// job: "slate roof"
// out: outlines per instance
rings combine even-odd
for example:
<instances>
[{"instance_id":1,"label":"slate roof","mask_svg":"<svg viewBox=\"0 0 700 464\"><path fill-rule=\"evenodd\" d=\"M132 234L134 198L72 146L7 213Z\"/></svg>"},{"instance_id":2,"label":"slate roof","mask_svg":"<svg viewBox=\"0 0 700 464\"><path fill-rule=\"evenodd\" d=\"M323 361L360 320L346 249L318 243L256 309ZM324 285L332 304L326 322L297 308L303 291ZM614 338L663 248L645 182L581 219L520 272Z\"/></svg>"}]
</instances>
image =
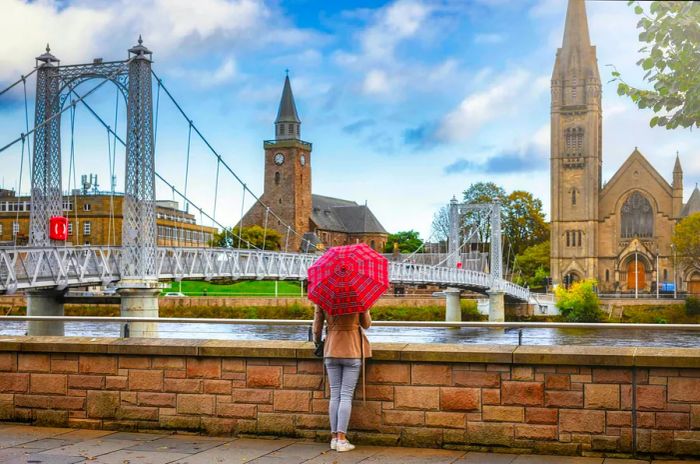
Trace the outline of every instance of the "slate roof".
<instances>
[{"instance_id":1,"label":"slate roof","mask_svg":"<svg viewBox=\"0 0 700 464\"><path fill-rule=\"evenodd\" d=\"M684 217L700 212L700 189L696 186L691 195L688 201L684 206L681 212L681 217Z\"/></svg>"},{"instance_id":2,"label":"slate roof","mask_svg":"<svg viewBox=\"0 0 700 464\"><path fill-rule=\"evenodd\" d=\"M365 205L360 205L353 201L318 195L312 195L312 220L318 229L338 232L351 233L375 233L388 234L371 210Z\"/></svg>"},{"instance_id":3,"label":"slate roof","mask_svg":"<svg viewBox=\"0 0 700 464\"><path fill-rule=\"evenodd\" d=\"M289 78L287 75L284 85L277 116L275 123L284 122L292 122L299 123L301 122L298 115L292 90Z\"/></svg>"}]
</instances>

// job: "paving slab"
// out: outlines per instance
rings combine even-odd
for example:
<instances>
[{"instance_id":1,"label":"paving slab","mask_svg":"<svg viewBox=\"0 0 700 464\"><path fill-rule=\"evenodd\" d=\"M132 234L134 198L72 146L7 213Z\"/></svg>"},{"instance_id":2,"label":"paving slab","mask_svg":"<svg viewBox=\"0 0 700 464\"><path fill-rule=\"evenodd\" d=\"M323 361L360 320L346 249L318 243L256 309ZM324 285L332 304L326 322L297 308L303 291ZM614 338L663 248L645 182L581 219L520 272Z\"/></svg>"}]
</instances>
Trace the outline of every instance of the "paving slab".
<instances>
[{"instance_id":1,"label":"paving slab","mask_svg":"<svg viewBox=\"0 0 700 464\"><path fill-rule=\"evenodd\" d=\"M150 441L162 438L166 438L171 436L171 434L156 434L150 433L128 432L117 432L104 437L104 439L111 440L115 439L120 440Z\"/></svg>"},{"instance_id":2,"label":"paving slab","mask_svg":"<svg viewBox=\"0 0 700 464\"><path fill-rule=\"evenodd\" d=\"M91 463L100 464L166 464L188 456L187 454L181 453L164 452L142 451L127 450L117 451L100 456L94 461L90 461Z\"/></svg>"},{"instance_id":3,"label":"paving slab","mask_svg":"<svg viewBox=\"0 0 700 464\"><path fill-rule=\"evenodd\" d=\"M106 440L98 437L98 439L86 440L75 444L53 449L44 452L41 454L47 454L69 456L79 456L90 459L119 450L131 447L139 443L132 440Z\"/></svg>"},{"instance_id":4,"label":"paving slab","mask_svg":"<svg viewBox=\"0 0 700 464\"><path fill-rule=\"evenodd\" d=\"M117 433L113 431L98 430L86 429L75 430L67 429L69 431L66 433L61 433L59 438L64 439L87 440L101 438L111 436Z\"/></svg>"},{"instance_id":5,"label":"paving slab","mask_svg":"<svg viewBox=\"0 0 700 464\"><path fill-rule=\"evenodd\" d=\"M521 455L511 462L514 464L602 464L604 458L592 457L582 457L560 456L536 455Z\"/></svg>"},{"instance_id":6,"label":"paving slab","mask_svg":"<svg viewBox=\"0 0 700 464\"><path fill-rule=\"evenodd\" d=\"M510 464L519 456L514 454L483 453L481 452L468 452L463 458L454 461L454 464Z\"/></svg>"},{"instance_id":7,"label":"paving slab","mask_svg":"<svg viewBox=\"0 0 700 464\"><path fill-rule=\"evenodd\" d=\"M252 464L298 464L303 463L320 455L328 450L328 445L319 443L307 442L297 442L248 462Z\"/></svg>"},{"instance_id":8,"label":"paving slab","mask_svg":"<svg viewBox=\"0 0 700 464\"><path fill-rule=\"evenodd\" d=\"M610 458L605 458L603 462L603 464L649 464L649 460L630 459Z\"/></svg>"},{"instance_id":9,"label":"paving slab","mask_svg":"<svg viewBox=\"0 0 700 464\"><path fill-rule=\"evenodd\" d=\"M21 448L40 450L48 450L56 448L63 447L75 444L79 442L80 440L73 439L73 440L57 438L45 438L21 444L16 447ZM0 435L3 433L0 429ZM59 438L62 435L58 435Z\"/></svg>"},{"instance_id":10,"label":"paving slab","mask_svg":"<svg viewBox=\"0 0 700 464\"><path fill-rule=\"evenodd\" d=\"M71 432L71 429L55 428L45 428L26 426L15 426L2 429L0 432L0 448L6 448L15 447L22 444L46 438L49 438Z\"/></svg>"},{"instance_id":11,"label":"paving slab","mask_svg":"<svg viewBox=\"0 0 700 464\"><path fill-rule=\"evenodd\" d=\"M171 436L150 441L137 443L128 448L133 451L142 451L165 452L188 454L195 454L223 444L231 440L212 439L208 437L188 436L183 436Z\"/></svg>"},{"instance_id":12,"label":"paving slab","mask_svg":"<svg viewBox=\"0 0 700 464\"><path fill-rule=\"evenodd\" d=\"M26 454L21 456L17 456L2 462L5 464L72 464L86 462L85 457L60 455L42 454L37 454Z\"/></svg>"},{"instance_id":13,"label":"paving slab","mask_svg":"<svg viewBox=\"0 0 700 464\"><path fill-rule=\"evenodd\" d=\"M366 462L365 460L385 449L384 448L369 446L359 446L351 452L345 452L339 453L328 448L327 450L320 455L304 463L305 464L356 464L362 462Z\"/></svg>"},{"instance_id":14,"label":"paving slab","mask_svg":"<svg viewBox=\"0 0 700 464\"><path fill-rule=\"evenodd\" d=\"M234 463L245 463L283 448L295 443L295 440L289 439L259 439L241 438L176 461L174 464L191 464Z\"/></svg>"},{"instance_id":15,"label":"paving slab","mask_svg":"<svg viewBox=\"0 0 700 464\"><path fill-rule=\"evenodd\" d=\"M404 448L382 448L379 452L366 459L361 463L394 464L450 464L467 454L463 451L457 451L434 449Z\"/></svg>"}]
</instances>

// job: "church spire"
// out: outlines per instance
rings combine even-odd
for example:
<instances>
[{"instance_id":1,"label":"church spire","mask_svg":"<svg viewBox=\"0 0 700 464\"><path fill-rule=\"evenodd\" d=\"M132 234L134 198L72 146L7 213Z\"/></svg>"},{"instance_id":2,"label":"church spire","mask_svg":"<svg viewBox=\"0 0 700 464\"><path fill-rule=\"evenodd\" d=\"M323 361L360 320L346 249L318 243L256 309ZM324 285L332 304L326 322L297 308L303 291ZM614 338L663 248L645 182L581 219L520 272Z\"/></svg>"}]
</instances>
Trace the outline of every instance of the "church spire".
<instances>
[{"instance_id":1,"label":"church spire","mask_svg":"<svg viewBox=\"0 0 700 464\"><path fill-rule=\"evenodd\" d=\"M560 76L564 74L582 79L593 78L599 79L595 47L591 45L585 4L585 0L569 0L566 15L564 34L561 47L558 51L555 65L554 74Z\"/></svg>"},{"instance_id":2,"label":"church spire","mask_svg":"<svg viewBox=\"0 0 700 464\"><path fill-rule=\"evenodd\" d=\"M276 120L275 119L276 140L289 139L300 139L300 120L298 115L292 90L288 73L285 80Z\"/></svg>"},{"instance_id":3,"label":"church spire","mask_svg":"<svg viewBox=\"0 0 700 464\"><path fill-rule=\"evenodd\" d=\"M682 169L680 161L678 151L676 156L675 163L673 171L674 174L680 173L682 175L683 172Z\"/></svg>"},{"instance_id":4,"label":"church spire","mask_svg":"<svg viewBox=\"0 0 700 464\"><path fill-rule=\"evenodd\" d=\"M562 43L562 49L566 50L591 47L590 38L588 28L587 17L584 0L569 0L567 10L564 35Z\"/></svg>"}]
</instances>

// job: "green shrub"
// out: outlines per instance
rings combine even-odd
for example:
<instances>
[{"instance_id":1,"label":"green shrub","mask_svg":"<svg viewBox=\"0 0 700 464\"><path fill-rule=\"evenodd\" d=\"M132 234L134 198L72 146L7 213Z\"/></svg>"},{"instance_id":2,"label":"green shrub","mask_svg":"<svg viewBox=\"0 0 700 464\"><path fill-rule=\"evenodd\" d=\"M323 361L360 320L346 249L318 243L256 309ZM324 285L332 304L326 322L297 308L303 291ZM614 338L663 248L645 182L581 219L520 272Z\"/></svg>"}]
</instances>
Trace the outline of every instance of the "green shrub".
<instances>
[{"instance_id":1,"label":"green shrub","mask_svg":"<svg viewBox=\"0 0 700 464\"><path fill-rule=\"evenodd\" d=\"M685 301L685 313L689 316L693 316L700 315L700 298L695 297L691 296L688 296Z\"/></svg>"},{"instance_id":2,"label":"green shrub","mask_svg":"<svg viewBox=\"0 0 700 464\"><path fill-rule=\"evenodd\" d=\"M574 282L568 290L561 286L556 289L556 304L564 320L568 322L597 322L601 321L603 315L600 309L600 305L598 297L595 291L595 286L597 282L593 279L589 279L578 282Z\"/></svg>"}]
</instances>

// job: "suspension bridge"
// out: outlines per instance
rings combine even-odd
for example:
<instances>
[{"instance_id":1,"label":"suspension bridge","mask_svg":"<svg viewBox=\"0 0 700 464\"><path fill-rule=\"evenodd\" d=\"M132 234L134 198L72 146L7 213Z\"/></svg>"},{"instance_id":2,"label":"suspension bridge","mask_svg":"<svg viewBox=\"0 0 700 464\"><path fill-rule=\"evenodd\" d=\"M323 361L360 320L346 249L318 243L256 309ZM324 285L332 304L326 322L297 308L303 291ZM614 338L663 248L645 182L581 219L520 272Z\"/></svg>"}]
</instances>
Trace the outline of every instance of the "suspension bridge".
<instances>
[{"instance_id":1,"label":"suspension bridge","mask_svg":"<svg viewBox=\"0 0 700 464\"><path fill-rule=\"evenodd\" d=\"M27 294L29 316L63 315L61 296L69 287L116 284L121 296L122 315L152 317L158 314L158 282L163 280L206 279L306 280L308 269L323 251L303 236L307 231L297 230L281 218L269 204L265 204L223 158L152 68L152 53L139 37L138 44L129 49L127 60L106 62L99 59L87 64L63 65L48 49L36 59L36 67L0 93L0 97L20 83L24 88L25 130L0 148L0 154L17 145L23 150L20 165L20 191L26 152L31 182L31 203L28 244L0 247L0 294L21 291ZM85 108L106 131L111 141L125 146L125 177L120 246L79 246L53 240L48 227L52 219L63 215L63 182L61 170L61 116L70 110L73 137L75 111L79 105ZM504 297L527 302L532 298L528 290L505 279L503 275L500 204L466 205L453 200L450 204L450 231L448 252L438 265L418 264L407 259L389 263L390 282L397 285L432 285L445 288L449 319L459 319L459 292L466 290L490 294L492 320L503 320ZM155 209L156 179L194 210L234 238L232 248L158 247ZM247 196L264 209L266 223L269 216L285 232L284 249L279 252L261 249L248 242L232 228L221 223L216 212L221 177L227 174L241 186L244 203ZM180 188L156 170L155 157L161 95L168 98L188 126L187 153L184 187ZM464 269L459 266L459 256L467 240L461 233L460 218L466 211L485 211L490 217L491 238L488 269ZM211 214L188 195L191 136L200 138L216 164L215 189ZM85 99L109 82L113 83L126 103L126 137L122 137L111 127ZM36 73L36 89L34 126L30 128L27 98L27 80ZM62 334L62 326L43 324L33 334ZM83 95L78 92L77 86L89 80L100 81ZM290 236L302 244L307 253L289 249ZM116 147L110 154L110 172L114 171ZM71 170L75 173L71 139ZM155 105L153 96L154 80L156 92Z\"/></svg>"}]
</instances>

